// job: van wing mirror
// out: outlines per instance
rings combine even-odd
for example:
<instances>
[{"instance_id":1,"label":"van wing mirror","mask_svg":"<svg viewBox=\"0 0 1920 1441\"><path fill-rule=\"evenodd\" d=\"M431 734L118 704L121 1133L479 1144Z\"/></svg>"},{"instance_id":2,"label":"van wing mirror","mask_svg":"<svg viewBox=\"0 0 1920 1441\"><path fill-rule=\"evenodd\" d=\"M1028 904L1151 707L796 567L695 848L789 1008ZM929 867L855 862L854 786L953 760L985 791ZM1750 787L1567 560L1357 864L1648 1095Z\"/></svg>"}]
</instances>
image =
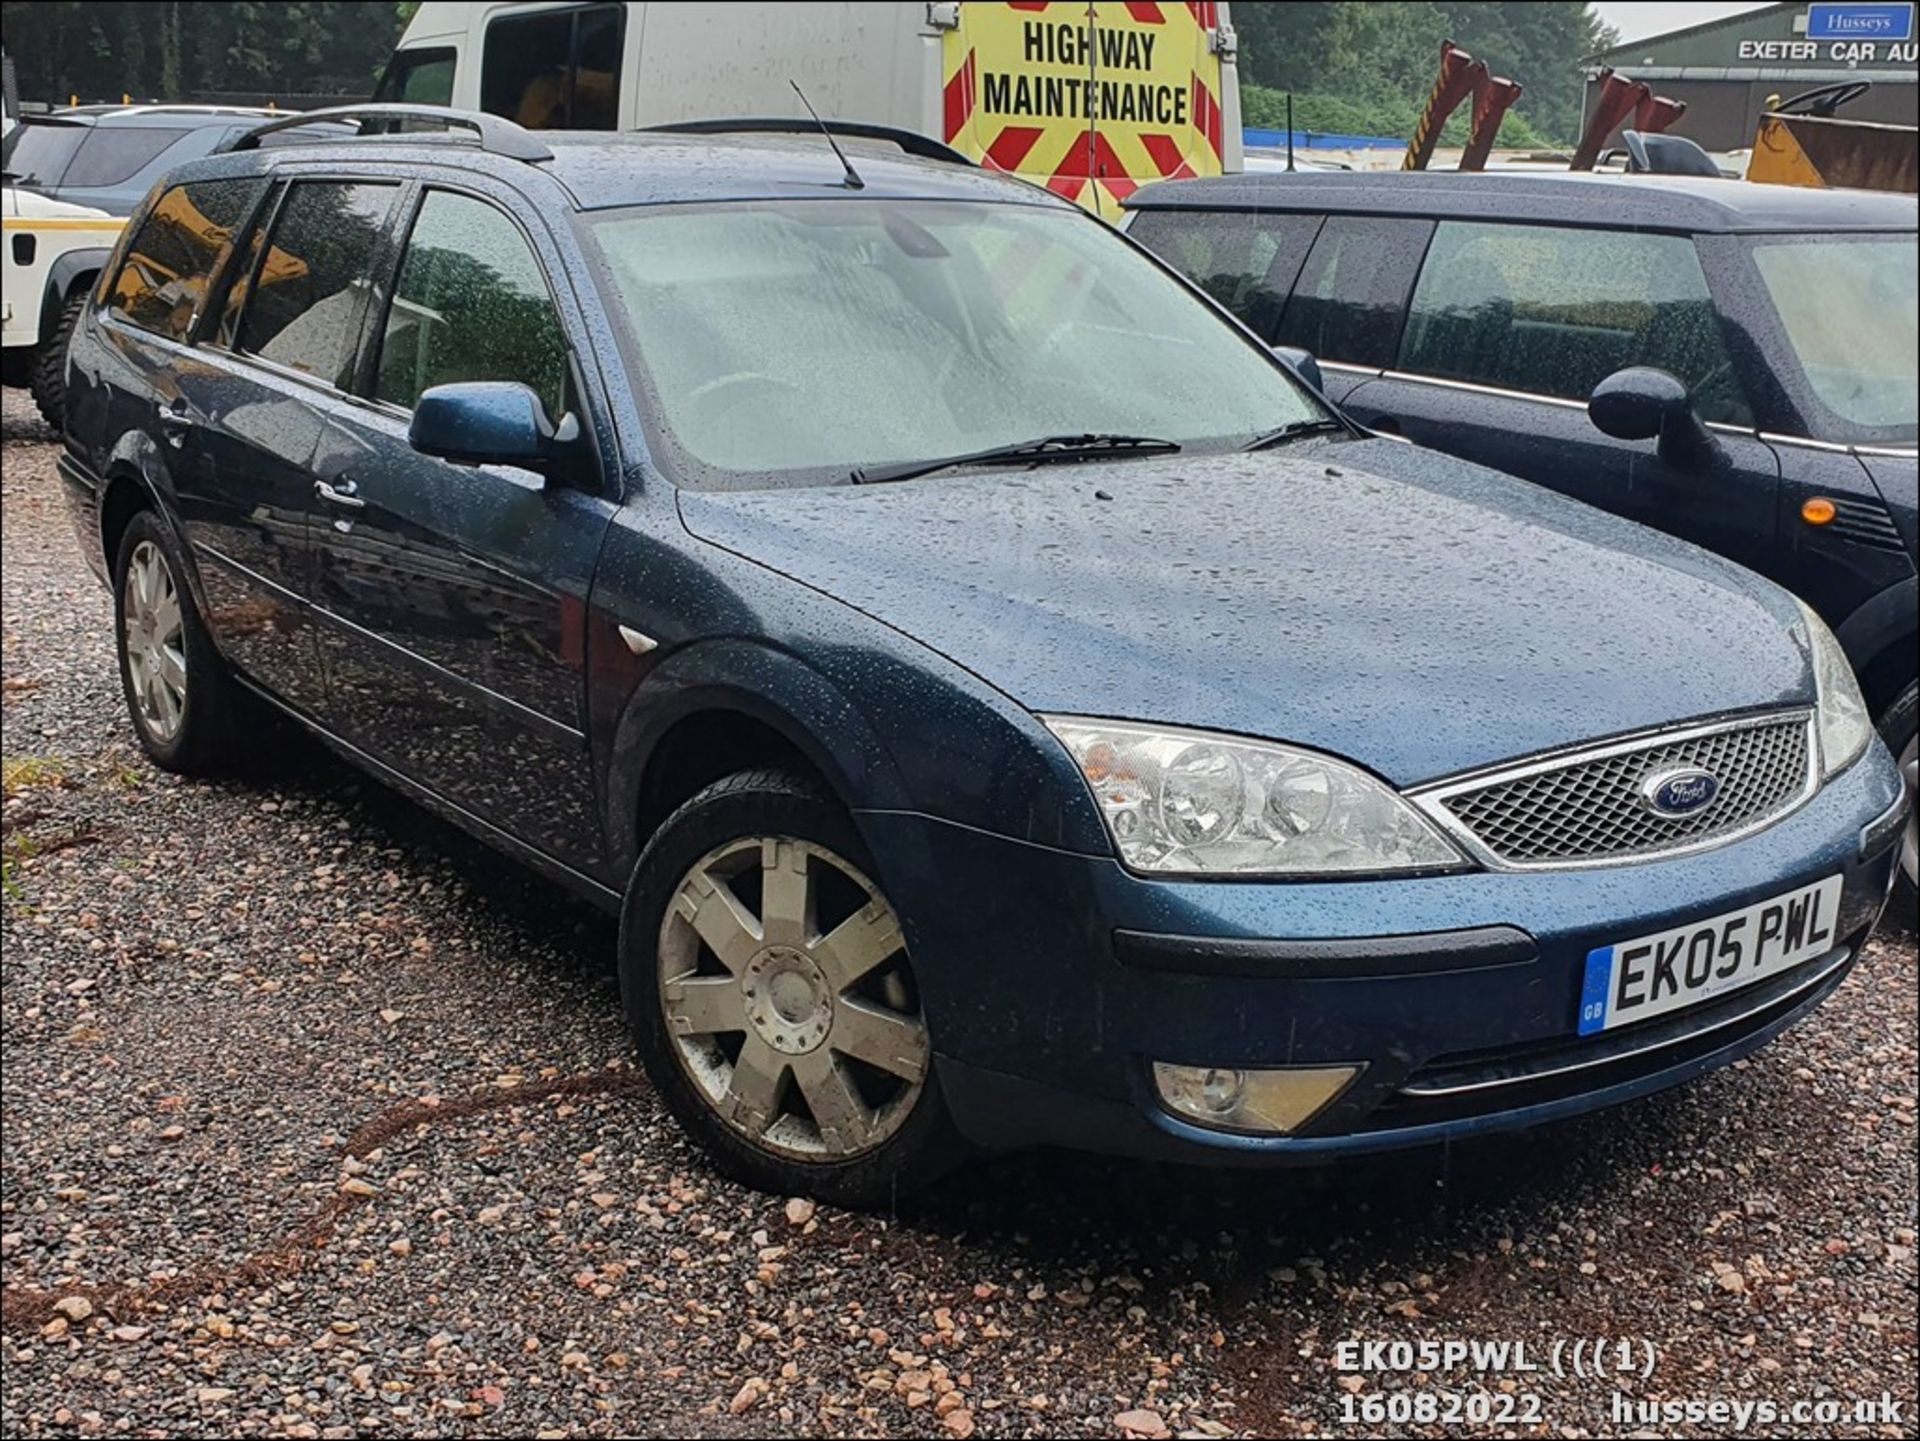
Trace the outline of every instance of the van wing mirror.
<instances>
[{"instance_id":1,"label":"van wing mirror","mask_svg":"<svg viewBox=\"0 0 1920 1441\"><path fill-rule=\"evenodd\" d=\"M1725 450L1698 416L1686 386L1671 373L1651 367L1627 367L1607 377L1595 387L1588 404L1588 413L1595 427L1612 437L1628 440L1658 439L1658 452L1662 459L1679 469L1703 469L1720 461Z\"/></svg>"}]
</instances>

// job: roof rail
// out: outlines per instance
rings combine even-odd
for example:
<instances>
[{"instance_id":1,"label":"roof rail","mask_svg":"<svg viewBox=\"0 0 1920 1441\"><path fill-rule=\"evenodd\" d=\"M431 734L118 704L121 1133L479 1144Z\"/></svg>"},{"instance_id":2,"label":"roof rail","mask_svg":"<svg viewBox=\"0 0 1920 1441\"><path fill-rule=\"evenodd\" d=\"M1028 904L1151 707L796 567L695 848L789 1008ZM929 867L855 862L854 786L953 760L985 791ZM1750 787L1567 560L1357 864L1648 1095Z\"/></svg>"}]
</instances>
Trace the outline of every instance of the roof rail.
<instances>
[{"instance_id":1,"label":"roof rail","mask_svg":"<svg viewBox=\"0 0 1920 1441\"><path fill-rule=\"evenodd\" d=\"M450 128L470 129L484 152L533 163L552 160L551 150L518 124L495 115L431 105L395 103L367 103L301 112L256 127L235 139L229 148L237 152L256 148L265 136L309 124L351 120L404 120L437 121Z\"/></svg>"},{"instance_id":2,"label":"roof rail","mask_svg":"<svg viewBox=\"0 0 1920 1441\"><path fill-rule=\"evenodd\" d=\"M751 117L703 119L673 122L641 127L644 133L711 135L742 133L817 135L823 127L833 135L890 142L908 155L939 162L973 167L975 163L956 149L911 129L875 123L829 119L817 124L806 117Z\"/></svg>"}]
</instances>

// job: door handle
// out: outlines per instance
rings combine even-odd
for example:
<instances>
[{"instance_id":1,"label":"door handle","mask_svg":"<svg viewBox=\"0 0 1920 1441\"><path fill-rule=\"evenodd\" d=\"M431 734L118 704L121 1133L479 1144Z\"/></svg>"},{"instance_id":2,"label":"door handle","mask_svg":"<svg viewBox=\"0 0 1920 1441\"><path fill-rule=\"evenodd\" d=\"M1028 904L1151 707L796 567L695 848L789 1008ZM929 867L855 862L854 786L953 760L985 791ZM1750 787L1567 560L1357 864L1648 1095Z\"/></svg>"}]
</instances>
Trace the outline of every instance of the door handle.
<instances>
[{"instance_id":1,"label":"door handle","mask_svg":"<svg viewBox=\"0 0 1920 1441\"><path fill-rule=\"evenodd\" d=\"M193 421L183 402L176 401L169 404L161 404L156 407L158 422L169 443L177 448L182 444L186 433L192 427Z\"/></svg>"},{"instance_id":2,"label":"door handle","mask_svg":"<svg viewBox=\"0 0 1920 1441\"><path fill-rule=\"evenodd\" d=\"M357 487L353 481L344 479L338 487L323 480L315 481L315 493L321 501L344 508L356 510L365 509L366 501L355 494Z\"/></svg>"}]
</instances>

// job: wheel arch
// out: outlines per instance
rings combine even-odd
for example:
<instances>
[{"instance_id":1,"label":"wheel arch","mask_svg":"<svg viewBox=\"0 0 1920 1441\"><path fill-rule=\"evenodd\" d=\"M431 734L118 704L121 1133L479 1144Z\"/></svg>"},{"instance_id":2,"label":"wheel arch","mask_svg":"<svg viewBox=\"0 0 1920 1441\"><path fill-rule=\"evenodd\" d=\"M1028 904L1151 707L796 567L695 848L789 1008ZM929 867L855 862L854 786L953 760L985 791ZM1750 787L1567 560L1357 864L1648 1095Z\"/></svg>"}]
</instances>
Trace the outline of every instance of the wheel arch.
<instances>
[{"instance_id":1,"label":"wheel arch","mask_svg":"<svg viewBox=\"0 0 1920 1441\"><path fill-rule=\"evenodd\" d=\"M797 771L816 781L845 809L899 804L899 789L889 754L850 699L826 677L793 654L753 641L731 639L699 642L669 654L632 690L615 727L607 761L606 815L611 857L620 874L630 870L653 830L678 805L707 784L735 771L770 766Z\"/></svg>"},{"instance_id":2,"label":"wheel arch","mask_svg":"<svg viewBox=\"0 0 1920 1441\"><path fill-rule=\"evenodd\" d=\"M1896 700L1916 675L1916 604L1920 599L1920 578L1908 577L1865 602L1837 628L1836 635L1855 669L1870 708L1876 718Z\"/></svg>"},{"instance_id":3,"label":"wheel arch","mask_svg":"<svg viewBox=\"0 0 1920 1441\"><path fill-rule=\"evenodd\" d=\"M110 261L111 247L86 247L67 251L56 258L49 268L39 316L40 342L44 344L51 336L58 323L61 311L76 289L88 288Z\"/></svg>"}]
</instances>

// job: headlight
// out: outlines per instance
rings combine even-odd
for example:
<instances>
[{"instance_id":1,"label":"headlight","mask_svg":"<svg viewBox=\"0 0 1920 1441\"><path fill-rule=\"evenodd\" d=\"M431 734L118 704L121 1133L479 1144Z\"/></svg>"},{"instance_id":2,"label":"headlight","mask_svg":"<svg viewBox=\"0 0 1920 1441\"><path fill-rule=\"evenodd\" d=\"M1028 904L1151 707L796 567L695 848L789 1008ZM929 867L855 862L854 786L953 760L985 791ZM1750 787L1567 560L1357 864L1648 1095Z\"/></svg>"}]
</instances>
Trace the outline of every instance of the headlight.
<instances>
[{"instance_id":1,"label":"headlight","mask_svg":"<svg viewBox=\"0 0 1920 1441\"><path fill-rule=\"evenodd\" d=\"M1428 820L1387 786L1353 766L1320 754L1277 744L1204 733L1091 719L1041 717L1067 748L1085 778L1124 863L1137 871L1171 874L1227 873L1296 876L1445 870L1465 864L1465 858Z\"/></svg>"},{"instance_id":2,"label":"headlight","mask_svg":"<svg viewBox=\"0 0 1920 1441\"><path fill-rule=\"evenodd\" d=\"M1854 762L1864 751L1874 732L1870 717L1847 656L1825 622L1802 602L1800 606L1810 646L1817 689L1817 726L1823 779L1832 777Z\"/></svg>"}]
</instances>

